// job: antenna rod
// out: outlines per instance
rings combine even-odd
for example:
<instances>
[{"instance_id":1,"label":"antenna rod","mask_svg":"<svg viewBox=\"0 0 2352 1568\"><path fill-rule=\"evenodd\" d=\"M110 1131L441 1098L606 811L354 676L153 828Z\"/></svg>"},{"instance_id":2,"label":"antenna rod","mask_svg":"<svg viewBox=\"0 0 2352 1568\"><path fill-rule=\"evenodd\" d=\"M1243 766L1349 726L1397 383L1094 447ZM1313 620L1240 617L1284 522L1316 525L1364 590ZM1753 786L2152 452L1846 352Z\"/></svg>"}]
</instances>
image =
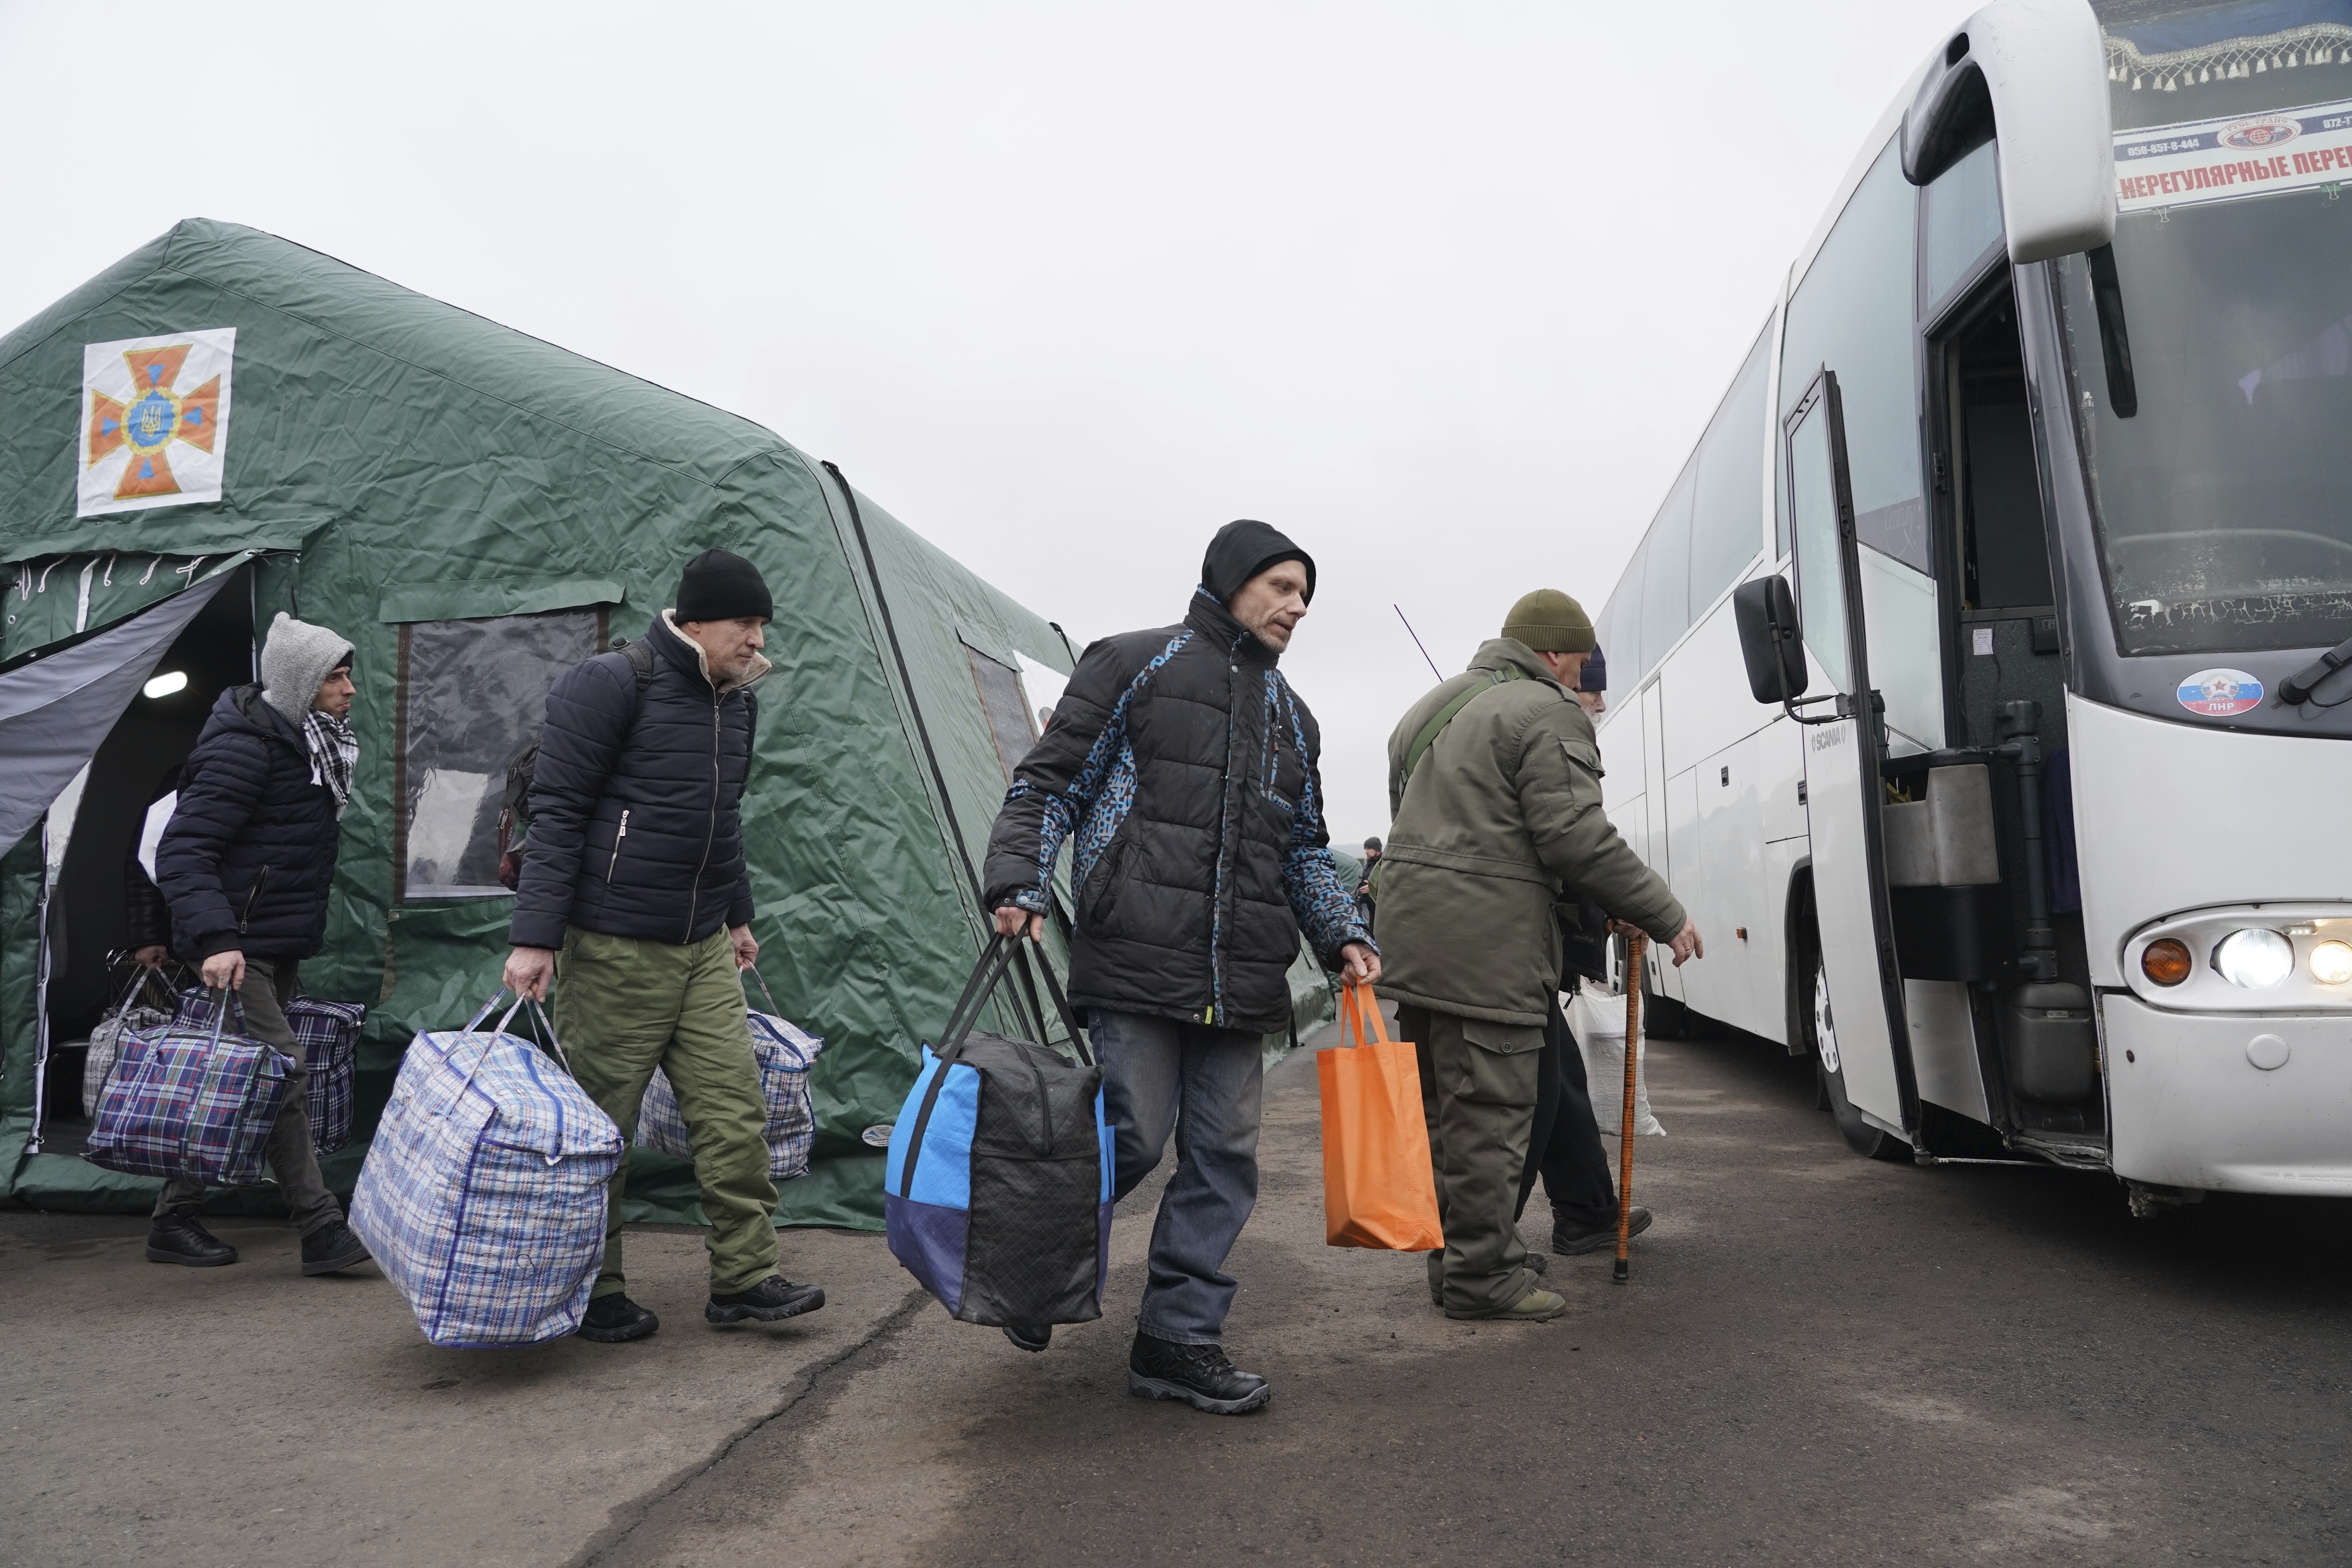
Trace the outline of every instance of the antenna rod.
<instances>
[{"instance_id":1,"label":"antenna rod","mask_svg":"<svg viewBox=\"0 0 2352 1568\"><path fill-rule=\"evenodd\" d=\"M1412 638L1429 664L1433 675L1442 682L1445 679L1439 670L1405 616L1400 605L1392 602L1392 605Z\"/></svg>"}]
</instances>

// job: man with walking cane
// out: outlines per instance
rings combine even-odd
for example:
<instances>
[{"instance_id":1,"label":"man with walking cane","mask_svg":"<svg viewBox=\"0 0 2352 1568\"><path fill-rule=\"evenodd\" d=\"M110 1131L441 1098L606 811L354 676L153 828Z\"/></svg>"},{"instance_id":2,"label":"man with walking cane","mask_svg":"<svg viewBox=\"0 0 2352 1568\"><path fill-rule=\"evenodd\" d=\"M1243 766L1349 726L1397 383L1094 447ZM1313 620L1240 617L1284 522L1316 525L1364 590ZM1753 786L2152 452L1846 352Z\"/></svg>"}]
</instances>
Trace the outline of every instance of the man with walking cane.
<instances>
[{"instance_id":1,"label":"man with walking cane","mask_svg":"<svg viewBox=\"0 0 2352 1568\"><path fill-rule=\"evenodd\" d=\"M1381 917L1386 972L1379 992L1398 1002L1400 1032L1417 1042L1445 1248L1429 1256L1431 1289L1449 1318L1544 1321L1566 1310L1517 1237L1515 1216L1538 1092L1541 1049L1564 959L1554 908L1579 893L1671 946L1677 964L1703 952L1699 933L1668 888L1626 845L1602 811L1601 763L1591 721L1574 696L1595 637L1583 609L1565 594L1541 589L1521 598L1465 672L1431 690L1407 712L1390 740L1391 827L1383 861Z\"/></svg>"}]
</instances>

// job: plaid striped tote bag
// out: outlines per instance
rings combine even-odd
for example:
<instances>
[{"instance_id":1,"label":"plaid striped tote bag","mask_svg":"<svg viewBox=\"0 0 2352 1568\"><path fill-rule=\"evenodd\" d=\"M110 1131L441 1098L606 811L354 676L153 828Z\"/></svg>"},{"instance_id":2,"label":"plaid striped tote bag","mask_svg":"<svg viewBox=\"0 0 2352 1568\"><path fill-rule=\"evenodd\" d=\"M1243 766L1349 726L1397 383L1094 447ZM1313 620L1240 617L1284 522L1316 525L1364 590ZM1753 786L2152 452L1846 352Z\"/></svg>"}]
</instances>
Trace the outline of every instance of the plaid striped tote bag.
<instances>
[{"instance_id":1,"label":"plaid striped tote bag","mask_svg":"<svg viewBox=\"0 0 2352 1568\"><path fill-rule=\"evenodd\" d=\"M765 1137L771 1152L770 1178L779 1183L805 1174L810 1163L814 1134L810 1068L825 1043L783 1018L756 968L750 972L770 1005L771 1013L749 1012L749 1026L767 1112ZM684 1159L691 1159L691 1141L673 1089L663 1071L656 1067L642 1100L635 1140L635 1145Z\"/></svg>"},{"instance_id":2,"label":"plaid striped tote bag","mask_svg":"<svg viewBox=\"0 0 2352 1568\"><path fill-rule=\"evenodd\" d=\"M282 1010L298 1046L307 1075L306 1101L314 1152L322 1155L337 1151L351 1141L353 1118L356 1050L366 1005L299 995L282 999ZM208 1016L207 992L200 986L181 991L177 1016L183 1024L197 1023Z\"/></svg>"},{"instance_id":3,"label":"plaid striped tote bag","mask_svg":"<svg viewBox=\"0 0 2352 1568\"><path fill-rule=\"evenodd\" d=\"M348 1222L408 1301L429 1342L448 1348L488 1348L541 1342L572 1334L583 1319L604 1251L607 1184L625 1152L618 1128L572 1080L541 1009L530 1003L551 1048L507 1031L521 999L490 1029L481 1027L503 990L462 1030L421 1033L411 1042L359 1178Z\"/></svg>"},{"instance_id":4,"label":"plaid striped tote bag","mask_svg":"<svg viewBox=\"0 0 2352 1568\"><path fill-rule=\"evenodd\" d=\"M290 1059L261 1041L226 1031L231 1007L225 997L211 1005L208 1027L176 1022L163 1028L127 1035L105 1086L84 1157L103 1167L131 1174L163 1177L186 1173L210 1184L240 1185L259 1183L265 1173L265 1146L282 1101Z\"/></svg>"}]
</instances>

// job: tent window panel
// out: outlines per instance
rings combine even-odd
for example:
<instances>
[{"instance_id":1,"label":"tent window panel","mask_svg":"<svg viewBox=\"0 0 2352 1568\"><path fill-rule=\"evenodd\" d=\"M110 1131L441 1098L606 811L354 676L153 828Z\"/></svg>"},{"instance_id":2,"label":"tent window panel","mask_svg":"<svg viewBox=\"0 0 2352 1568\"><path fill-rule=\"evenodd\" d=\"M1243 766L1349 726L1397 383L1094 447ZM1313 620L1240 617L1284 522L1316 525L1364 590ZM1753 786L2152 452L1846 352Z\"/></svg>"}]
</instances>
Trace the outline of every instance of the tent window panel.
<instances>
[{"instance_id":1,"label":"tent window panel","mask_svg":"<svg viewBox=\"0 0 2352 1568\"><path fill-rule=\"evenodd\" d=\"M592 609L481 619L408 623L401 626L396 724L396 896L404 900L507 895L498 880L498 821L509 764L540 733L548 690L560 672L599 651L605 640L605 611Z\"/></svg>"},{"instance_id":2,"label":"tent window panel","mask_svg":"<svg viewBox=\"0 0 2352 1568\"><path fill-rule=\"evenodd\" d=\"M1018 763L1037 737L1019 675L1014 669L967 646L966 651L984 713L1009 784Z\"/></svg>"}]
</instances>

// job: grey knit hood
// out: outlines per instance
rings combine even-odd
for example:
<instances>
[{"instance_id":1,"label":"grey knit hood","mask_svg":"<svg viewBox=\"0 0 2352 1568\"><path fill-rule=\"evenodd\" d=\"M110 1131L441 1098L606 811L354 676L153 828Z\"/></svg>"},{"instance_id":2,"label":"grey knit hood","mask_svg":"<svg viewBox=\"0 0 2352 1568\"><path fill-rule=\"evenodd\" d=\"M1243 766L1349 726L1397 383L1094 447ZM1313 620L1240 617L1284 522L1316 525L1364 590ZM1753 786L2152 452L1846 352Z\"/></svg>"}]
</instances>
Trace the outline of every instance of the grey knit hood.
<instances>
[{"instance_id":1,"label":"grey knit hood","mask_svg":"<svg viewBox=\"0 0 2352 1568\"><path fill-rule=\"evenodd\" d=\"M354 645L333 630L297 620L282 611L274 616L258 661L265 700L299 731L315 702L319 687L335 668L350 666L354 657Z\"/></svg>"}]
</instances>

